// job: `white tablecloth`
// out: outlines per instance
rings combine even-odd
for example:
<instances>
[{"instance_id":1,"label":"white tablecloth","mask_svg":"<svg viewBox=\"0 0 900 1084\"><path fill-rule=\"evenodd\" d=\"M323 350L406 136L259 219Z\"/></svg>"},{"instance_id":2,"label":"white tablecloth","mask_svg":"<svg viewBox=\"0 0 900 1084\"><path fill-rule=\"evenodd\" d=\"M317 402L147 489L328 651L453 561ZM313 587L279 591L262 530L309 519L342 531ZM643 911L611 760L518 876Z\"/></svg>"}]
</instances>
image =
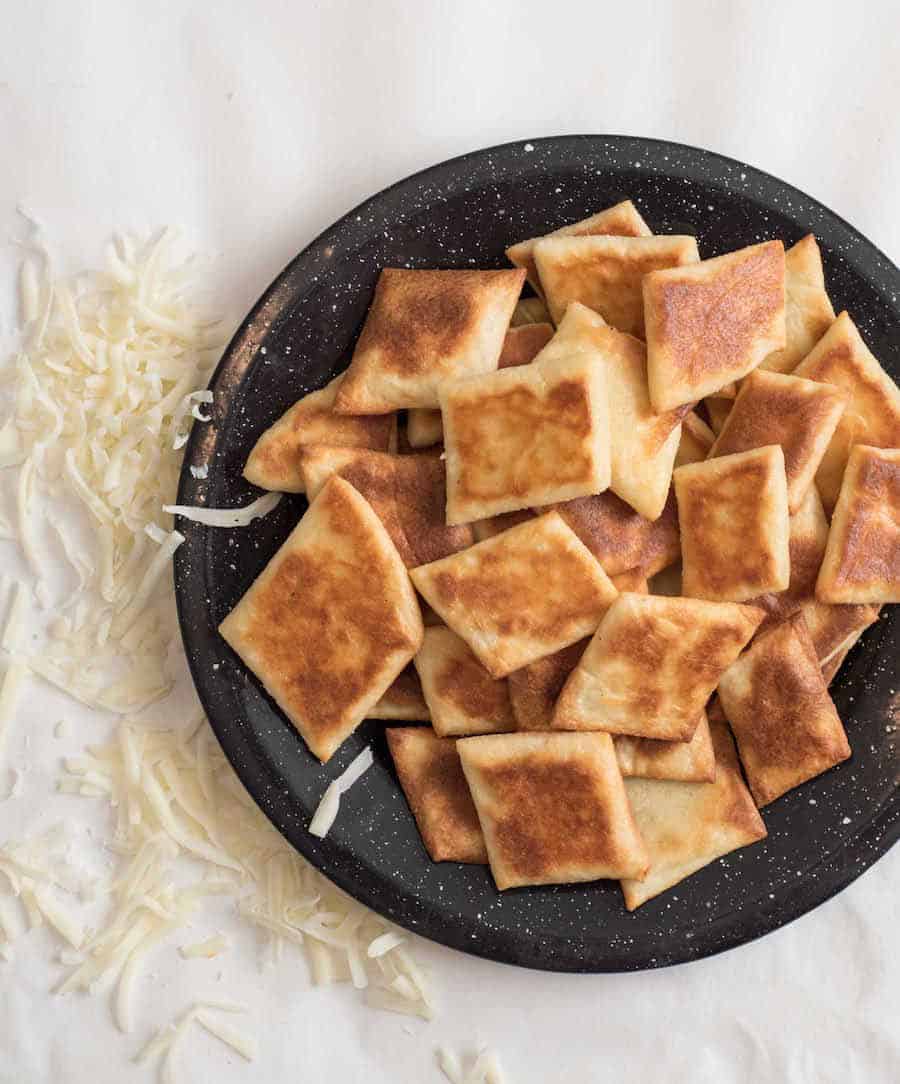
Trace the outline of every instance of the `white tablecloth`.
<instances>
[{"instance_id":1,"label":"white tablecloth","mask_svg":"<svg viewBox=\"0 0 900 1084\"><path fill-rule=\"evenodd\" d=\"M489 0L419 3L339 0L251 3L35 2L5 5L0 50L0 221L3 327L10 324L18 203L43 221L65 267L90 265L112 229L182 223L195 247L213 253L217 299L240 314L299 247L356 202L416 169L476 147L513 139L567 132L614 132L663 137L712 148L765 168L825 201L898 260L900 253L900 137L898 131L900 9L893 3L624 3ZM442 1011L429 1025L367 1010L351 988L313 989L301 958L290 956L275 971L258 968L254 939L224 915L213 927L233 932L236 949L219 960L176 965L174 951L160 952L136 1004L141 1039L199 996L237 996L251 1005L262 1053L251 1067L199 1032L183 1050L184 1080L422 1084L439 1080L432 1049L444 1042L463 1052L485 1042L499 1051L511 1084L661 1079L670 1084L889 1084L900 1080L900 1034L896 1028L899 853L892 853L831 903L762 941L702 962L654 973L593 977L551 976L490 964L421 942L417 948L433 969ZM60 972L51 935L37 930L0 971L0 1083L5 1084L107 1084L154 1079L154 1069L129 1065L138 1040L114 1032L106 998L54 997L47 991ZM0 842L93 806L51 792L59 757L104 734L108 724L75 710L62 696L31 685L9 739L9 760L28 766L21 795L0 803ZM53 723L65 715L78 731L63 741L52 738ZM0 560L15 573L19 557L5 543ZM98 828L105 822L99 808L84 823Z\"/></svg>"}]
</instances>

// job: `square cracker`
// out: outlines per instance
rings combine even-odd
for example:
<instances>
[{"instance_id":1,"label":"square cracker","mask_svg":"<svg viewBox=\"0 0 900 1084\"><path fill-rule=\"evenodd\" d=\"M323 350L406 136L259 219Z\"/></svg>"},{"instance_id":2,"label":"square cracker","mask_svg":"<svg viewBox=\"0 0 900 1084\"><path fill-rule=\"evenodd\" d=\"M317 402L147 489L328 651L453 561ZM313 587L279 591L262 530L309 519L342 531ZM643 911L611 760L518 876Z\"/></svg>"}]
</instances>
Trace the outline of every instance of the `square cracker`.
<instances>
[{"instance_id":1,"label":"square cracker","mask_svg":"<svg viewBox=\"0 0 900 1084\"><path fill-rule=\"evenodd\" d=\"M349 416L336 414L333 409L342 373L323 388L305 395L286 412L258 438L246 462L243 474L248 481L264 489L301 494L305 489L300 463L300 450L310 444L327 444L339 446L368 448L377 451L387 452L395 420L394 414Z\"/></svg>"},{"instance_id":2,"label":"square cracker","mask_svg":"<svg viewBox=\"0 0 900 1084\"><path fill-rule=\"evenodd\" d=\"M868 615L865 625L851 632L829 656L825 661L820 660L823 677L827 685L831 684L849 653L861 636L863 631L878 618L880 607L867 607L835 606L822 609L867 611ZM805 618L809 625L809 617L804 613Z\"/></svg>"},{"instance_id":3,"label":"square cracker","mask_svg":"<svg viewBox=\"0 0 900 1084\"><path fill-rule=\"evenodd\" d=\"M303 737L312 752L324 762L367 715L422 644L423 630L421 614L407 571L383 524L363 497L345 480L335 477L328 482L270 562L219 627L222 636L252 670Z\"/></svg>"},{"instance_id":4,"label":"square cracker","mask_svg":"<svg viewBox=\"0 0 900 1084\"><path fill-rule=\"evenodd\" d=\"M673 473L681 535L683 570L683 591L686 596L721 601L747 601L765 593L782 591L790 585L788 493L782 448L776 445L681 466Z\"/></svg>"},{"instance_id":5,"label":"square cracker","mask_svg":"<svg viewBox=\"0 0 900 1084\"><path fill-rule=\"evenodd\" d=\"M783 621L815 598L815 585L827 542L829 526L816 488L813 484L807 492L802 505L795 514L790 517L789 529L790 577L789 586L783 591L765 594L753 599L751 604L763 608L767 616L762 628Z\"/></svg>"},{"instance_id":6,"label":"square cracker","mask_svg":"<svg viewBox=\"0 0 900 1084\"><path fill-rule=\"evenodd\" d=\"M710 427L715 435L720 433L733 406L734 399L717 395L703 399L710 422Z\"/></svg>"},{"instance_id":7,"label":"square cracker","mask_svg":"<svg viewBox=\"0 0 900 1084\"><path fill-rule=\"evenodd\" d=\"M534 259L553 322L559 323L569 304L577 301L598 312L608 323L622 331L641 337L644 333L642 278L648 272L694 264L700 259L694 237L675 236L623 237L603 236L550 237L539 240L534 247Z\"/></svg>"},{"instance_id":8,"label":"square cracker","mask_svg":"<svg viewBox=\"0 0 900 1084\"><path fill-rule=\"evenodd\" d=\"M368 717L373 719L405 721L429 721L429 710L424 698L420 681L413 665L409 664L405 667L379 700L369 711Z\"/></svg>"},{"instance_id":9,"label":"square cracker","mask_svg":"<svg viewBox=\"0 0 900 1084\"><path fill-rule=\"evenodd\" d=\"M527 885L581 882L620 876L641 877L646 869L646 853L634 825L610 736L603 734L550 734L494 735L461 739L457 746L485 838L491 869L498 889Z\"/></svg>"},{"instance_id":10,"label":"square cracker","mask_svg":"<svg viewBox=\"0 0 900 1084\"><path fill-rule=\"evenodd\" d=\"M646 348L641 341L612 327L600 327L595 334L606 368L611 446L611 474L610 489L645 518L655 520L662 514L670 488L674 460L680 444L682 420L689 410L686 406L660 414L651 406L647 380Z\"/></svg>"},{"instance_id":11,"label":"square cracker","mask_svg":"<svg viewBox=\"0 0 900 1084\"><path fill-rule=\"evenodd\" d=\"M511 706L516 728L521 731L538 730L550 730L554 705L569 675L580 659L590 641L588 637L516 670L507 679ZM618 592L648 593L648 582L641 569L634 569L611 577L611 581Z\"/></svg>"},{"instance_id":12,"label":"square cracker","mask_svg":"<svg viewBox=\"0 0 900 1084\"><path fill-rule=\"evenodd\" d=\"M785 346L785 265L783 244L778 240L755 245L689 266L651 272L643 279L643 293L651 402L662 412L711 395L754 369L768 354Z\"/></svg>"},{"instance_id":13,"label":"square cracker","mask_svg":"<svg viewBox=\"0 0 900 1084\"><path fill-rule=\"evenodd\" d=\"M695 411L691 411L683 418L679 444L674 463L675 467L704 460L715 442L716 435Z\"/></svg>"},{"instance_id":14,"label":"square cracker","mask_svg":"<svg viewBox=\"0 0 900 1084\"><path fill-rule=\"evenodd\" d=\"M430 712L433 727L438 737L457 737L513 731L515 726L506 679L495 679L482 665L462 639L447 627L426 628L422 646L415 657L414 662Z\"/></svg>"},{"instance_id":15,"label":"square cracker","mask_svg":"<svg viewBox=\"0 0 900 1084\"><path fill-rule=\"evenodd\" d=\"M530 509L524 509L518 511L506 513L473 522L472 526L476 541L484 541L512 527L529 521L542 512L536 512Z\"/></svg>"},{"instance_id":16,"label":"square cracker","mask_svg":"<svg viewBox=\"0 0 900 1084\"><path fill-rule=\"evenodd\" d=\"M407 412L406 437L410 447L414 449L430 448L442 442L443 436L443 428L440 410L427 408L412 408Z\"/></svg>"},{"instance_id":17,"label":"square cracker","mask_svg":"<svg viewBox=\"0 0 900 1084\"><path fill-rule=\"evenodd\" d=\"M675 885L723 855L763 839L768 833L742 778L732 740L723 721L711 715L709 724L716 763L715 780L709 783L692 783L631 779L625 784L633 814L648 851L651 866L644 880L622 880L626 907L630 911Z\"/></svg>"},{"instance_id":18,"label":"square cracker","mask_svg":"<svg viewBox=\"0 0 900 1084\"><path fill-rule=\"evenodd\" d=\"M651 231L631 200L626 200L578 222L564 226L543 236L550 237L610 235L615 236L651 236ZM506 250L507 258L516 266L525 269L529 281L539 294L541 289L539 276L534 261L534 247L541 238L532 238L515 244Z\"/></svg>"},{"instance_id":19,"label":"square cracker","mask_svg":"<svg viewBox=\"0 0 900 1084\"><path fill-rule=\"evenodd\" d=\"M437 454L392 455L365 450L313 445L302 450L301 465L308 495L313 499L332 476L337 475L345 479L365 497L385 526L406 566L415 567L454 553L472 544L475 535L469 525L449 526L445 523L444 510L446 499L445 466Z\"/></svg>"},{"instance_id":20,"label":"square cracker","mask_svg":"<svg viewBox=\"0 0 900 1084\"><path fill-rule=\"evenodd\" d=\"M785 347L767 356L760 364L760 369L790 373L810 351L829 328L835 317L834 311L826 290L820 250L814 236L810 234L785 251L786 337Z\"/></svg>"},{"instance_id":21,"label":"square cracker","mask_svg":"<svg viewBox=\"0 0 900 1084\"><path fill-rule=\"evenodd\" d=\"M447 861L481 864L487 864L487 853L478 818L453 739L440 738L428 727L403 727L386 729L387 741L401 785L427 851L434 862Z\"/></svg>"},{"instance_id":22,"label":"square cracker","mask_svg":"<svg viewBox=\"0 0 900 1084\"><path fill-rule=\"evenodd\" d=\"M554 335L551 323L543 322L510 327L506 334L497 369L511 368L530 363ZM429 447L443 440L443 428L440 410L414 408L409 410L407 418L407 437L411 448Z\"/></svg>"},{"instance_id":23,"label":"square cracker","mask_svg":"<svg viewBox=\"0 0 900 1084\"><path fill-rule=\"evenodd\" d=\"M438 407L438 387L444 380L480 374L496 369L508 326L525 277L522 270L415 270L387 268L381 272L367 318L336 398L335 409L344 414L383 414L402 407Z\"/></svg>"},{"instance_id":24,"label":"square cracker","mask_svg":"<svg viewBox=\"0 0 900 1084\"><path fill-rule=\"evenodd\" d=\"M848 403L816 474L816 483L829 515L836 504L844 471L852 446L859 443L886 448L900 447L900 390L874 357L846 312L842 312L810 353L794 371L793 375L839 386L848 396Z\"/></svg>"},{"instance_id":25,"label":"square cracker","mask_svg":"<svg viewBox=\"0 0 900 1084\"><path fill-rule=\"evenodd\" d=\"M712 782L716 773L715 757L706 712L702 710L694 733L689 741L669 741L620 735L615 735L613 740L620 769L624 778L643 778L689 782Z\"/></svg>"},{"instance_id":26,"label":"square cracker","mask_svg":"<svg viewBox=\"0 0 900 1084\"><path fill-rule=\"evenodd\" d=\"M542 297L521 297L514 310L511 322L511 328L531 324L551 322L550 316Z\"/></svg>"},{"instance_id":27,"label":"square cracker","mask_svg":"<svg viewBox=\"0 0 900 1084\"><path fill-rule=\"evenodd\" d=\"M709 781L715 777L715 762L705 713L701 712L700 720L692 738L686 742L636 738L623 735L614 735L615 752L623 777L637 777L676 779L687 781ZM581 658L590 641L585 639L563 650L520 669L509 676L509 692L518 731L551 731L555 703L567 679Z\"/></svg>"},{"instance_id":28,"label":"square cracker","mask_svg":"<svg viewBox=\"0 0 900 1084\"><path fill-rule=\"evenodd\" d=\"M754 607L693 599L623 594L613 603L556 702L552 727L563 730L602 730L610 733L686 742L694 735L705 704L720 678L754 634L764 614Z\"/></svg>"},{"instance_id":29,"label":"square cracker","mask_svg":"<svg viewBox=\"0 0 900 1084\"><path fill-rule=\"evenodd\" d=\"M718 687L720 703L733 731L750 789L760 807L848 758L851 753L841 721L831 699L802 614L797 615L763 634L723 675Z\"/></svg>"},{"instance_id":30,"label":"square cracker","mask_svg":"<svg viewBox=\"0 0 900 1084\"><path fill-rule=\"evenodd\" d=\"M832 604L900 603L900 449L883 449L857 444L851 450L837 503L835 507L825 553L816 586L816 596L819 601Z\"/></svg>"},{"instance_id":31,"label":"square cracker","mask_svg":"<svg viewBox=\"0 0 900 1084\"><path fill-rule=\"evenodd\" d=\"M784 454L790 513L797 511L814 480L815 474L844 411L848 397L840 388L790 375L756 370L744 379L733 405L709 454L711 458L776 444L781 446Z\"/></svg>"},{"instance_id":32,"label":"square cracker","mask_svg":"<svg viewBox=\"0 0 900 1084\"><path fill-rule=\"evenodd\" d=\"M462 637L494 678L504 677L514 670L593 633L617 592L597 561L557 513L551 512L509 529L451 557L417 568L411 573L415 586L450 628Z\"/></svg>"},{"instance_id":33,"label":"square cracker","mask_svg":"<svg viewBox=\"0 0 900 1084\"><path fill-rule=\"evenodd\" d=\"M648 578L677 561L681 554L677 508L674 491L670 493L660 517L653 521L646 519L610 491L597 495L576 499L553 506L601 564L609 576L616 576L638 566Z\"/></svg>"},{"instance_id":34,"label":"square cracker","mask_svg":"<svg viewBox=\"0 0 900 1084\"><path fill-rule=\"evenodd\" d=\"M843 657L856 642L861 634L877 620L880 608L869 605L830 605L811 599L803 605L802 612L819 664L825 669L837 655Z\"/></svg>"},{"instance_id":35,"label":"square cracker","mask_svg":"<svg viewBox=\"0 0 900 1084\"><path fill-rule=\"evenodd\" d=\"M512 710L518 731L548 731L552 729L553 710L560 693L569 676L580 660L590 641L590 637L586 637L558 651L537 660L512 672L507 679Z\"/></svg>"},{"instance_id":36,"label":"square cracker","mask_svg":"<svg viewBox=\"0 0 900 1084\"><path fill-rule=\"evenodd\" d=\"M447 523L458 524L509 511L551 503L605 490L610 482L610 441L605 371L595 332L604 326L600 318L582 306L572 306L554 337L530 364L466 380L449 382L440 389L447 471Z\"/></svg>"}]
</instances>

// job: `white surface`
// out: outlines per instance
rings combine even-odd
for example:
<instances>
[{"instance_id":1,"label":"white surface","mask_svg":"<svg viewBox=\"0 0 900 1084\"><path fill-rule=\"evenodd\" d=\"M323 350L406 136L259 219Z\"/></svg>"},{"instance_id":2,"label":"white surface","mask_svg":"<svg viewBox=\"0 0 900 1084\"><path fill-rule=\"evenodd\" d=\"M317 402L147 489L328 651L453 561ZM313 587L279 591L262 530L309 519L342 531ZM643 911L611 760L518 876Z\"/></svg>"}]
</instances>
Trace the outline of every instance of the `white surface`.
<instances>
[{"instance_id":1,"label":"white surface","mask_svg":"<svg viewBox=\"0 0 900 1084\"><path fill-rule=\"evenodd\" d=\"M900 93L896 48L900 11L894 3L595 3L478 0L474 2L108 3L35 3L4 5L0 76L0 240L23 236L17 201L42 219L71 267L93 262L111 229L183 222L197 247L216 253L217 295L238 313L246 309L281 266L322 228L365 196L416 169L478 146L564 132L619 132L671 138L731 154L793 182L842 214L893 257L900 258L900 150L895 109ZM892 853L839 897L786 929L731 953L675 970L617 977L551 977L478 961L420 942L419 951L432 967L443 1011L431 1025L366 1010L351 988L312 989L303 960L289 952L277 970L259 970L253 936L222 917L195 925L185 943L224 929L236 947L218 960L179 960L175 947L159 952L135 999L138 1034L125 1038L113 1030L106 998L54 997L46 992L60 972L50 934L34 932L13 966L0 963L0 1083L5 1084L106 1084L155 1080L154 1067L133 1068L128 1060L150 1032L200 996L235 997L250 1004L262 1051L251 1066L198 1030L182 1050L183 1080L421 1084L440 1080L432 1052L438 1042L465 1050L482 1041L498 1048L511 1084L663 1079L669 1084L742 1084L746 1082L884 1084L900 1080L900 1038L896 1029L899 853ZM29 765L20 796L0 803L0 841L95 808L84 799L50 796L59 756L106 732L107 722L82 715L62 697L30 684L9 743L12 763ZM55 740L52 727L61 716L75 721L73 737ZM9 327L11 281L5 278L1 310ZM15 570L17 557L1 542L0 560ZM8 271L16 252L7 244L0 255Z\"/></svg>"}]
</instances>

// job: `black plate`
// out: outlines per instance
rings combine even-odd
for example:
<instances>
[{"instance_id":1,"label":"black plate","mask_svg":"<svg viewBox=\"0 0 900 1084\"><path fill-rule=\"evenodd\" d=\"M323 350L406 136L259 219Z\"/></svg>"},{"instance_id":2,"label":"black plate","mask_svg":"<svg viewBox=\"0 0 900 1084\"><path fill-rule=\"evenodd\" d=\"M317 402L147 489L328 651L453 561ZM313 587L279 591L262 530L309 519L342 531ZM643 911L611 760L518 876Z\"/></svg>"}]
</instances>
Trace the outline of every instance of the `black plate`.
<instances>
[{"instance_id":1,"label":"black plate","mask_svg":"<svg viewBox=\"0 0 900 1084\"><path fill-rule=\"evenodd\" d=\"M629 915L615 883L516 890L499 895L486 868L429 862L395 777L379 722L365 722L324 769L215 630L303 513L305 500L286 497L274 513L245 530L215 530L180 522L187 541L177 553L176 582L183 637L197 689L222 746L247 788L273 823L297 849L351 895L400 924L447 945L492 959L551 970L603 972L655 967L696 959L751 940L805 913L847 885L892 845L900 827L894 722L900 699L893 690L897 619L894 607L864 636L837 680L835 698L855 753L851 761L785 797L766 810L768 841L722 859ZM900 272L856 230L809 197L759 170L702 150L634 137L569 136L509 144L451 160L398 183L349 213L302 252L276 280L241 326L213 377L214 420L196 427L187 451L178 501L221 507L242 506L260 493L241 479L242 465L256 437L303 393L320 386L345 367L380 267L504 267L503 248L631 196L655 233L696 233L704 257L775 236L791 243L812 230L823 248L828 284L836 309L848 307L874 352L895 378L900 370ZM340 817L326 841L317 842L305 829L326 784L368 743L373 743L377 762L343 799ZM209 478L197 481L186 468L209 464Z\"/></svg>"}]
</instances>

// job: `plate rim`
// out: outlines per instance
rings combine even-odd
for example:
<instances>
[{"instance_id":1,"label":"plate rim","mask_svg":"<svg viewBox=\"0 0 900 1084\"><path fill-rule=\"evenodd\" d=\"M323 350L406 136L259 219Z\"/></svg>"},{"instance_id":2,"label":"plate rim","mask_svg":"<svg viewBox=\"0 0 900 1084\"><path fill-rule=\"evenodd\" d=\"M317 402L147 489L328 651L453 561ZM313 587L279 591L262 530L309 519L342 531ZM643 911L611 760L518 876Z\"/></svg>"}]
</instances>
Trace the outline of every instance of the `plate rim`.
<instances>
[{"instance_id":1,"label":"plate rim","mask_svg":"<svg viewBox=\"0 0 900 1084\"><path fill-rule=\"evenodd\" d=\"M241 737L241 729L223 724L211 708L216 699L207 688L201 663L190 646L191 624L186 613L185 572L195 551L202 555L209 528L176 517L176 526L187 538L176 553L173 572L180 630L192 680L208 720L233 768L257 806L284 839L327 878L370 909L407 930L468 955L535 970L571 973L617 973L674 966L735 949L793 922L841 892L892 848L900 836L900 792L896 788L891 797L852 837L856 853L848 859L845 845L825 854L796 886L779 896L776 907L767 907L763 900L749 901L747 906L760 905L751 913L742 907L742 930L724 943L712 934L713 926L706 925L701 936L673 951L637 950L630 958L588 962L539 954L524 959L513 946L477 939L471 942L467 924L450 922L407 890L387 899L358 884L348 863L334 863L339 850L326 839L320 842L279 812L282 802L260 802L258 795L267 774L265 765ZM556 150L596 142L639 151L670 149L701 162L740 170L805 200L883 262L885 272L900 277L900 269L882 250L839 214L795 186L758 167L705 148L658 138L628 135L578 133L519 139L471 150L413 172L367 197L324 229L282 268L238 325L207 385L229 400L244 379L256 338L264 338L268 331L263 315L303 266L327 247L328 240L346 225L400 190L476 160L549 146ZM206 485L188 469L208 463L215 450L218 423L223 416L217 408L211 423L195 424L186 447L178 487L177 504L202 504ZM716 926L732 918L733 910L717 918Z\"/></svg>"}]
</instances>

